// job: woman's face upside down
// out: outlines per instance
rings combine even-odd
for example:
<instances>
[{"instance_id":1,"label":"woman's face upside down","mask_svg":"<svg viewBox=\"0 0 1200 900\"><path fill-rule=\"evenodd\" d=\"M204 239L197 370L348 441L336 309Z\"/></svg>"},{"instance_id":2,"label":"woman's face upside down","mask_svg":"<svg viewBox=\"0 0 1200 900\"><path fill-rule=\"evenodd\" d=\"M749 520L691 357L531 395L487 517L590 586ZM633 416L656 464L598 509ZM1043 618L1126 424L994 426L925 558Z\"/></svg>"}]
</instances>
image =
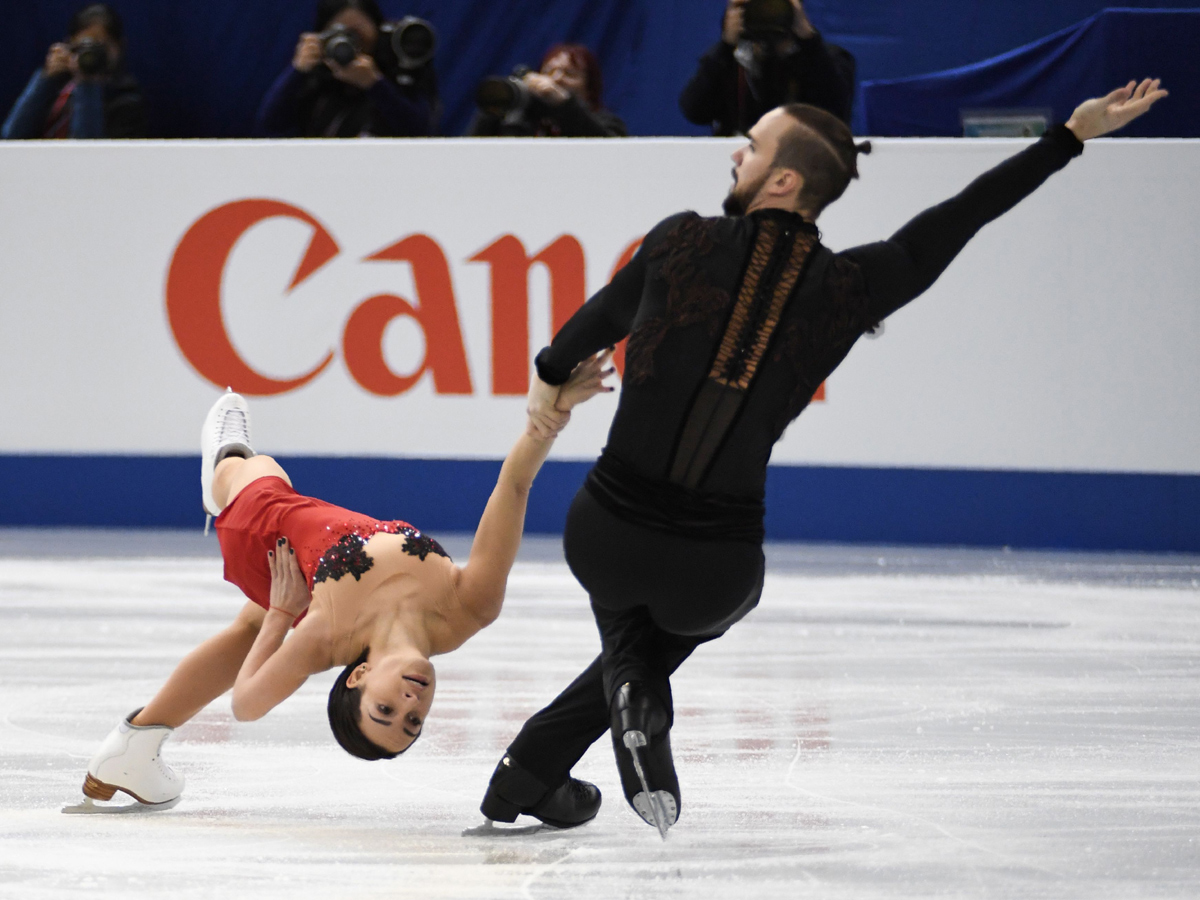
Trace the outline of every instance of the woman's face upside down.
<instances>
[{"instance_id":1,"label":"woman's face upside down","mask_svg":"<svg viewBox=\"0 0 1200 900\"><path fill-rule=\"evenodd\" d=\"M420 733L433 701L436 679L434 668L429 660L415 651L407 653L393 653L382 657L376 662L362 663L347 679L347 687L361 689L361 718L359 726L364 736L378 745L394 752L401 752L409 747Z\"/></svg>"}]
</instances>

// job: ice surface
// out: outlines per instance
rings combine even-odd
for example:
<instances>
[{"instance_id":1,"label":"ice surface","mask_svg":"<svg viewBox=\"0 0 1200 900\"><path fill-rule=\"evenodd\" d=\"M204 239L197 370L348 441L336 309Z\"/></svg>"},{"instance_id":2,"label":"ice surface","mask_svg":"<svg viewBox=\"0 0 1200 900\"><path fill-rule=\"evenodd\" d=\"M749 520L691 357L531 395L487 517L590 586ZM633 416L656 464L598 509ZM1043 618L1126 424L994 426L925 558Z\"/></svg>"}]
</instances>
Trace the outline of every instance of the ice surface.
<instances>
[{"instance_id":1,"label":"ice surface","mask_svg":"<svg viewBox=\"0 0 1200 900\"><path fill-rule=\"evenodd\" d=\"M457 652L438 659L439 690L427 734L411 753L392 762L362 763L336 748L323 715L328 672L258 723L235 723L226 697L176 733L164 753L189 779L183 802L174 810L143 816L63 816L58 808L77 799L87 759L118 718L143 703L185 652L226 623L242 602L223 581L212 537L131 532L0 531L0 896L30 900L83 897L444 898L595 898L1194 897L1200 894L1200 559L787 546L769 547L769 573L761 607L720 641L702 647L675 678L678 715L672 737L683 790L682 818L665 843L624 804L607 740L594 747L575 773L600 785L606 799L597 820L577 830L463 837L482 821L477 808L492 768L523 720L567 683L598 649L585 601L550 539L527 541L501 620ZM467 548L462 539L444 542L458 556Z\"/></svg>"}]
</instances>

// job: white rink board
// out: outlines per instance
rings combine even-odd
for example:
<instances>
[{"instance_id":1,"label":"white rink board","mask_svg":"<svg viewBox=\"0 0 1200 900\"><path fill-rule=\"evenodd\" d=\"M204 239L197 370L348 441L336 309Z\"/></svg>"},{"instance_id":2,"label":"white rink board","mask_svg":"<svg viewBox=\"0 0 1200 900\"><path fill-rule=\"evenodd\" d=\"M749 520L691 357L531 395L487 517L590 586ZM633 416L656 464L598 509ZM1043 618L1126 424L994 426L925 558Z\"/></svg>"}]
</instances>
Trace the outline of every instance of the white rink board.
<instances>
[{"instance_id":1,"label":"white rink board","mask_svg":"<svg viewBox=\"0 0 1200 900\"><path fill-rule=\"evenodd\" d=\"M186 361L167 322L165 289L171 257L185 232L208 211L247 198L270 198L306 211L325 228L339 252L289 294L287 289L314 229L293 218L268 218L234 244L221 283L225 326L240 357L265 376L294 377L334 354L322 374L298 389L252 402L263 449L290 454L498 459L521 425L522 398L492 396L489 265L468 259L507 233L517 236L531 256L565 233L578 239L585 254L588 293L603 285L622 250L664 216L688 208L715 215L728 184L733 140L537 141L430 141L397 142L165 142L0 145L0 295L4 325L0 337L0 453L194 453L198 425L217 388ZM1200 473L1200 352L1200 253L1200 141L1101 141L973 242L932 290L890 320L881 339L862 342L828 382L828 401L813 406L775 449L775 463L862 466ZM364 299L385 292L415 300L410 265L362 260L413 233L432 237L447 259L473 393L436 395L428 375L406 392L387 398L368 393L348 373L340 347L346 319ZM863 177L821 221L825 242L835 250L882 237L1024 145L1021 141L881 140L861 163ZM581 409L554 451L560 459L589 459L601 448L616 398L609 396ZM418 328L402 318L385 331L384 355L398 375L417 368L424 349ZM530 277L530 356L549 339L549 278L537 264Z\"/></svg>"}]
</instances>

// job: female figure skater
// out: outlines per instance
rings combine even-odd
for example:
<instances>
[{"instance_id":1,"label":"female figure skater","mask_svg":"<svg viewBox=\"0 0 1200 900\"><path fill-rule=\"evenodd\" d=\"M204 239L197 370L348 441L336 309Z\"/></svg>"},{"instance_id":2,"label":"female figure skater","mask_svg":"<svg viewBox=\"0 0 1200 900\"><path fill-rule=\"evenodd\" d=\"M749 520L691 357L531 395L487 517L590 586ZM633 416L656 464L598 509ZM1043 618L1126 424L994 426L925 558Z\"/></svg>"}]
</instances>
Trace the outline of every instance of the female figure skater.
<instances>
[{"instance_id":1,"label":"female figure skater","mask_svg":"<svg viewBox=\"0 0 1200 900\"><path fill-rule=\"evenodd\" d=\"M185 780L160 759L160 747L172 731L232 687L235 718L257 720L297 690L311 674L344 665L330 694L327 713L336 739L351 754L366 760L390 759L405 751L420 736L434 697L437 676L430 657L455 650L500 615L507 578L519 547L529 489L572 407L605 390L607 351L583 362L557 391L555 408L532 417L507 458L479 524L466 566L455 566L437 542L403 521L379 521L295 492L285 470L270 456L256 455L251 446L247 403L230 390L211 409L202 432L202 488L205 510L214 515L228 579L250 598L233 623L186 656L153 699L117 724L89 765L82 790L88 799L65 812L111 811L93 804L122 791L139 802L114 809L169 808L178 803Z\"/></svg>"}]
</instances>

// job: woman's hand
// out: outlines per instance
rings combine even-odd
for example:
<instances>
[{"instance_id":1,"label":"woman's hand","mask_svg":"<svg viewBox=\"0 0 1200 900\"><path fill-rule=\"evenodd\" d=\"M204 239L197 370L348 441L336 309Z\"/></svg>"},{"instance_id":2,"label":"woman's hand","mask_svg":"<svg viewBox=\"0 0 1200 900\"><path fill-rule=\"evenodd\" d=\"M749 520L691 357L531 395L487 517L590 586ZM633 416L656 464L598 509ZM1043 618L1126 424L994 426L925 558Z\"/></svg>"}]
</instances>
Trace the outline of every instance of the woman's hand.
<instances>
[{"instance_id":1,"label":"woman's hand","mask_svg":"<svg viewBox=\"0 0 1200 900\"><path fill-rule=\"evenodd\" d=\"M295 69L303 73L308 73L322 61L323 55L323 50L321 41L317 34L307 32L301 34L295 50L292 64Z\"/></svg>"},{"instance_id":2,"label":"woman's hand","mask_svg":"<svg viewBox=\"0 0 1200 900\"><path fill-rule=\"evenodd\" d=\"M278 538L275 550L268 553L271 581L269 606L272 610L277 609L289 615L294 619L306 611L311 601L311 593L294 552L286 538Z\"/></svg>"},{"instance_id":3,"label":"woman's hand","mask_svg":"<svg viewBox=\"0 0 1200 900\"><path fill-rule=\"evenodd\" d=\"M540 441L552 440L569 423L570 413L559 411L555 406L561 388L544 383L535 373L533 377L527 403L527 421L526 434Z\"/></svg>"},{"instance_id":4,"label":"woman's hand","mask_svg":"<svg viewBox=\"0 0 1200 900\"><path fill-rule=\"evenodd\" d=\"M349 84L364 90L368 90L383 77L373 57L360 53L348 66L342 66L333 60L325 61L336 79Z\"/></svg>"},{"instance_id":5,"label":"woman's hand","mask_svg":"<svg viewBox=\"0 0 1200 900\"><path fill-rule=\"evenodd\" d=\"M44 72L47 77L51 77L72 72L72 63L74 56L69 47L63 43L55 43L49 48L44 65Z\"/></svg>"},{"instance_id":6,"label":"woman's hand","mask_svg":"<svg viewBox=\"0 0 1200 900\"><path fill-rule=\"evenodd\" d=\"M604 379L615 373L615 367L608 366L614 350L610 348L582 362L576 366L567 382L560 386L554 408L561 412L568 412L576 406L590 399L600 393L611 393L616 388L602 384Z\"/></svg>"},{"instance_id":7,"label":"woman's hand","mask_svg":"<svg viewBox=\"0 0 1200 900\"><path fill-rule=\"evenodd\" d=\"M1081 142L1113 132L1123 127L1149 110L1154 103L1168 95L1168 91L1160 89L1160 79L1145 79L1139 85L1135 80L1103 97L1087 100L1076 108L1066 125Z\"/></svg>"}]
</instances>

